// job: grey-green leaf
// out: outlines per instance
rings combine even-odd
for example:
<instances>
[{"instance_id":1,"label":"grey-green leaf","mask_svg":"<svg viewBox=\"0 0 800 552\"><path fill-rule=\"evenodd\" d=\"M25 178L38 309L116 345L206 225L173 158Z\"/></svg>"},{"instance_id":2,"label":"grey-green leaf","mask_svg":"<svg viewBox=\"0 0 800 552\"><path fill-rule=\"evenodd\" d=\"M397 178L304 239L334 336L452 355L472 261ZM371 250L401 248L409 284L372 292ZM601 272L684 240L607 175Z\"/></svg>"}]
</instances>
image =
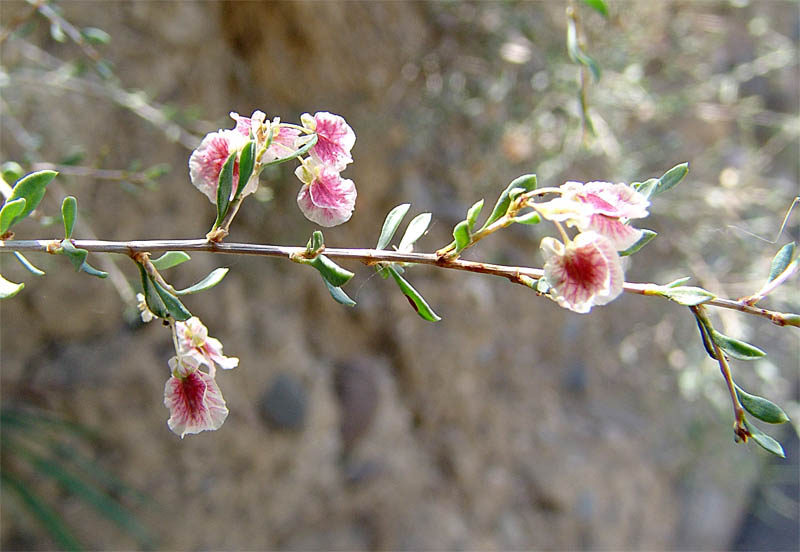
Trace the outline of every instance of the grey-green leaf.
<instances>
[{"instance_id":1,"label":"grey-green leaf","mask_svg":"<svg viewBox=\"0 0 800 552\"><path fill-rule=\"evenodd\" d=\"M599 67L594 60L583 51L578 43L577 32L575 21L569 18L567 32L567 45L569 57L574 61L588 67L595 81L600 80L600 71Z\"/></svg>"},{"instance_id":2,"label":"grey-green leaf","mask_svg":"<svg viewBox=\"0 0 800 552\"><path fill-rule=\"evenodd\" d=\"M220 224L227 213L229 207L233 183L233 175L237 152L235 151L229 155L220 172L218 180L217 199L217 217L215 226Z\"/></svg>"},{"instance_id":3,"label":"grey-green leaf","mask_svg":"<svg viewBox=\"0 0 800 552\"><path fill-rule=\"evenodd\" d=\"M158 317L164 319L170 316L160 296L157 292L143 265L137 263L140 273L143 291L146 304L149 310Z\"/></svg>"},{"instance_id":4,"label":"grey-green leaf","mask_svg":"<svg viewBox=\"0 0 800 552\"><path fill-rule=\"evenodd\" d=\"M683 163L678 165L677 165L669 170L658 179L658 184L652 194L654 196L658 195L667 191L674 187L684 179L688 173L688 163Z\"/></svg>"},{"instance_id":5,"label":"grey-green leaf","mask_svg":"<svg viewBox=\"0 0 800 552\"><path fill-rule=\"evenodd\" d=\"M402 238L398 247L398 251L409 251L412 249L413 245L426 231L430 223L432 217L431 213L421 213L412 219L407 228Z\"/></svg>"},{"instance_id":6,"label":"grey-green leaf","mask_svg":"<svg viewBox=\"0 0 800 552\"><path fill-rule=\"evenodd\" d=\"M178 298L161 285L154 278L149 278L156 292L163 302L164 307L173 318L178 321L185 321L192 317L192 315L186 308Z\"/></svg>"},{"instance_id":7,"label":"grey-green leaf","mask_svg":"<svg viewBox=\"0 0 800 552\"><path fill-rule=\"evenodd\" d=\"M764 351L750 344L725 335L716 330L710 329L710 338L726 353L731 357L740 360L753 360L767 355Z\"/></svg>"},{"instance_id":8,"label":"grey-green leaf","mask_svg":"<svg viewBox=\"0 0 800 552\"><path fill-rule=\"evenodd\" d=\"M770 436L764 433L745 419L745 425L751 435L751 438L760 446L769 452L785 459L785 454L783 448L779 442Z\"/></svg>"},{"instance_id":9,"label":"grey-green leaf","mask_svg":"<svg viewBox=\"0 0 800 552\"><path fill-rule=\"evenodd\" d=\"M239 176L234 199L239 198L246 186L253 172L255 161L255 141L251 140L242 148L239 164Z\"/></svg>"},{"instance_id":10,"label":"grey-green leaf","mask_svg":"<svg viewBox=\"0 0 800 552\"><path fill-rule=\"evenodd\" d=\"M532 225L537 224L541 222L541 216L535 211L530 211L530 212L514 217L513 222L519 224Z\"/></svg>"},{"instance_id":11,"label":"grey-green leaf","mask_svg":"<svg viewBox=\"0 0 800 552\"><path fill-rule=\"evenodd\" d=\"M747 393L736 384L736 393L742 406L751 414L758 419L765 422L773 424L781 424L789 421L789 417L779 406L765 398Z\"/></svg>"},{"instance_id":12,"label":"grey-green leaf","mask_svg":"<svg viewBox=\"0 0 800 552\"><path fill-rule=\"evenodd\" d=\"M24 288L25 283L14 283L7 280L0 275L0 299L4 299L12 297Z\"/></svg>"},{"instance_id":13,"label":"grey-green leaf","mask_svg":"<svg viewBox=\"0 0 800 552\"><path fill-rule=\"evenodd\" d=\"M685 277L679 278L668 283L663 286L663 287L667 287L672 288L680 286L685 283L692 279L692 278L689 276Z\"/></svg>"},{"instance_id":14,"label":"grey-green leaf","mask_svg":"<svg viewBox=\"0 0 800 552\"><path fill-rule=\"evenodd\" d=\"M468 221L465 220L460 222L454 227L453 234L456 244L455 253L459 253L470 244L470 235Z\"/></svg>"},{"instance_id":15,"label":"grey-green leaf","mask_svg":"<svg viewBox=\"0 0 800 552\"><path fill-rule=\"evenodd\" d=\"M684 306L695 306L706 302L717 297L712 293L702 288L691 286L676 286L678 287L664 288L658 291L659 295L666 297Z\"/></svg>"},{"instance_id":16,"label":"grey-green leaf","mask_svg":"<svg viewBox=\"0 0 800 552\"><path fill-rule=\"evenodd\" d=\"M477 219L481 212L484 205L484 199L482 199L471 206L468 211L466 220L469 232L471 233L475 226Z\"/></svg>"},{"instance_id":17,"label":"grey-green leaf","mask_svg":"<svg viewBox=\"0 0 800 552\"><path fill-rule=\"evenodd\" d=\"M37 276L42 276L46 273L31 263L21 252L15 251L14 255L17 259L28 271Z\"/></svg>"},{"instance_id":18,"label":"grey-green leaf","mask_svg":"<svg viewBox=\"0 0 800 552\"><path fill-rule=\"evenodd\" d=\"M10 223L12 224L24 218L38 206L42 199L46 191L46 187L55 177L59 173L51 170L44 170L29 174L18 181L15 185L11 194L8 199L9 202L19 198L25 198L26 202L25 209Z\"/></svg>"},{"instance_id":19,"label":"grey-green leaf","mask_svg":"<svg viewBox=\"0 0 800 552\"><path fill-rule=\"evenodd\" d=\"M201 292L216 286L227 274L230 269L226 267L225 267L215 269L199 282L189 287L182 290L176 290L175 294L179 296Z\"/></svg>"},{"instance_id":20,"label":"grey-green leaf","mask_svg":"<svg viewBox=\"0 0 800 552\"><path fill-rule=\"evenodd\" d=\"M618 253L621 256L628 256L633 254L637 252L650 242L654 238L657 236L657 233L651 230L647 229L642 229L642 235L639 240L632 245L627 249Z\"/></svg>"},{"instance_id":21,"label":"grey-green leaf","mask_svg":"<svg viewBox=\"0 0 800 552\"><path fill-rule=\"evenodd\" d=\"M317 269L325 280L335 287L340 287L349 281L355 274L343 268L327 257L323 255L319 255L307 263Z\"/></svg>"},{"instance_id":22,"label":"grey-green leaf","mask_svg":"<svg viewBox=\"0 0 800 552\"><path fill-rule=\"evenodd\" d=\"M341 288L331 285L327 280L323 279L323 283L324 282L329 292L334 300L343 305L351 307L356 307L356 302L351 299Z\"/></svg>"},{"instance_id":23,"label":"grey-green leaf","mask_svg":"<svg viewBox=\"0 0 800 552\"><path fill-rule=\"evenodd\" d=\"M287 156L262 164L262 167L266 167L275 165L280 164L293 159L300 157L306 153L317 143L318 137L315 133L308 143L307 143L299 149Z\"/></svg>"},{"instance_id":24,"label":"grey-green leaf","mask_svg":"<svg viewBox=\"0 0 800 552\"><path fill-rule=\"evenodd\" d=\"M70 239L73 231L77 212L77 199L73 196L68 196L63 199L61 208L62 216L65 232L65 239Z\"/></svg>"},{"instance_id":25,"label":"grey-green leaf","mask_svg":"<svg viewBox=\"0 0 800 552\"><path fill-rule=\"evenodd\" d=\"M397 272L393 266L387 264L386 268L394 279L419 316L428 321L436 322L442 319L432 309L421 295Z\"/></svg>"},{"instance_id":26,"label":"grey-green leaf","mask_svg":"<svg viewBox=\"0 0 800 552\"><path fill-rule=\"evenodd\" d=\"M4 234L25 209L27 201L23 196L17 199L8 201L7 200L0 210L0 234Z\"/></svg>"},{"instance_id":27,"label":"grey-green leaf","mask_svg":"<svg viewBox=\"0 0 800 552\"><path fill-rule=\"evenodd\" d=\"M88 250L77 248L74 247L70 241L65 239L60 243L61 249L60 253L66 255L75 268L76 272L84 272L90 275L101 278L108 278L108 273L94 268L86 261L88 254Z\"/></svg>"},{"instance_id":28,"label":"grey-green leaf","mask_svg":"<svg viewBox=\"0 0 800 552\"><path fill-rule=\"evenodd\" d=\"M376 249L381 250L385 249L393 237L403 218L409 209L411 204L406 203L397 206L390 211L385 219L377 245Z\"/></svg>"},{"instance_id":29,"label":"grey-green leaf","mask_svg":"<svg viewBox=\"0 0 800 552\"><path fill-rule=\"evenodd\" d=\"M795 249L795 242L790 242L783 246L778 252L772 260L768 278L769 283L786 270L790 263L794 255ZM0 231L2 231L2 227L0 225Z\"/></svg>"},{"instance_id":30,"label":"grey-green leaf","mask_svg":"<svg viewBox=\"0 0 800 552\"><path fill-rule=\"evenodd\" d=\"M608 16L608 10L606 4L603 0L582 0L584 4L593 9L602 15L607 18Z\"/></svg>"},{"instance_id":31,"label":"grey-green leaf","mask_svg":"<svg viewBox=\"0 0 800 552\"><path fill-rule=\"evenodd\" d=\"M188 254L182 251L168 251L156 259L151 261L155 268L160 271L168 269L190 260L191 258Z\"/></svg>"},{"instance_id":32,"label":"grey-green leaf","mask_svg":"<svg viewBox=\"0 0 800 552\"><path fill-rule=\"evenodd\" d=\"M512 191L520 189L524 192L535 190L537 186L537 178L535 174L526 174L514 179L501 194L496 203L491 214L484 224L481 229L485 229L491 224L506 214L511 201L510 195Z\"/></svg>"},{"instance_id":33,"label":"grey-green leaf","mask_svg":"<svg viewBox=\"0 0 800 552\"><path fill-rule=\"evenodd\" d=\"M647 198L649 198L654 195L657 188L659 184L659 179L652 178L641 183L637 182L632 184L633 188L641 194Z\"/></svg>"}]
</instances>

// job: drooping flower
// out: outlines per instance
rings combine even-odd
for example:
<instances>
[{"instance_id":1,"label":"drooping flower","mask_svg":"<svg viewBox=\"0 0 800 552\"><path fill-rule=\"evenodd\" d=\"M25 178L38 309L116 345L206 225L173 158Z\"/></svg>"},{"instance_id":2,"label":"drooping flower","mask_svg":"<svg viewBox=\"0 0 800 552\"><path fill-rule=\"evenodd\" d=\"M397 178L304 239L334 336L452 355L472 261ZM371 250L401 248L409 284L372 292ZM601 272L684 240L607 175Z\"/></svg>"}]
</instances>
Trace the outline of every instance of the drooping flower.
<instances>
[{"instance_id":1,"label":"drooping flower","mask_svg":"<svg viewBox=\"0 0 800 552\"><path fill-rule=\"evenodd\" d=\"M619 256L611 242L603 236L595 232L590 231L578 234L573 240L568 241L566 245L551 237L543 238L541 245L546 261L544 267L545 278L550 287L549 295L563 307L579 313L588 313L594 305L604 305L616 298L622 291L624 276Z\"/></svg>"},{"instance_id":2,"label":"drooping flower","mask_svg":"<svg viewBox=\"0 0 800 552\"><path fill-rule=\"evenodd\" d=\"M225 162L232 153L240 150L247 142L248 134L240 131L238 122L236 130L221 130L207 134L203 139L198 147L191 155L189 160L190 178L193 185L208 197L212 204L217 204L217 192L219 176ZM238 178L238 160L234 167L234 183ZM256 190L245 189L244 194L251 193Z\"/></svg>"},{"instance_id":3,"label":"drooping flower","mask_svg":"<svg viewBox=\"0 0 800 552\"><path fill-rule=\"evenodd\" d=\"M265 122L265 113L256 110L250 118L241 116L237 113L231 111L230 115L237 123L235 129L248 137L255 121L256 129L254 133L258 148L266 142L270 129L273 133L272 143L260 159L263 164L279 158L286 157L296 149L295 143L300 134L300 130L280 125L280 119L276 117L270 122Z\"/></svg>"},{"instance_id":4,"label":"drooping flower","mask_svg":"<svg viewBox=\"0 0 800 552\"><path fill-rule=\"evenodd\" d=\"M165 385L164 403L170 412L168 427L182 438L187 434L195 434L202 431L219 429L229 413L225 402L213 376L200 370L195 355L175 356L169 360L171 375Z\"/></svg>"},{"instance_id":5,"label":"drooping flower","mask_svg":"<svg viewBox=\"0 0 800 552\"><path fill-rule=\"evenodd\" d=\"M352 161L351 150L355 142L355 133L342 117L328 112L316 112L313 117L308 114L301 115L301 120L304 126L317 134L317 142L310 150L311 157L321 164L340 173Z\"/></svg>"},{"instance_id":6,"label":"drooping flower","mask_svg":"<svg viewBox=\"0 0 800 552\"><path fill-rule=\"evenodd\" d=\"M343 223L350 219L355 206L357 193L353 181L348 179L342 179L337 171L328 166L320 164L311 159L298 167L295 173L304 184L298 193L297 200L299 208L308 219L324 227L332 227Z\"/></svg>"},{"instance_id":7,"label":"drooping flower","mask_svg":"<svg viewBox=\"0 0 800 552\"><path fill-rule=\"evenodd\" d=\"M614 184L607 182L589 182L584 184L570 181L561 186L563 199L580 203L590 208L591 213L588 219L577 217L569 222L583 232L594 231L606 237L618 252L629 248L641 238L643 232L625 223L629 220L648 216L649 202L646 197L626 184Z\"/></svg>"},{"instance_id":8,"label":"drooping flower","mask_svg":"<svg viewBox=\"0 0 800 552\"><path fill-rule=\"evenodd\" d=\"M215 364L224 369L231 369L237 367L240 359L233 357L227 357L222 354L222 345L220 341L208 335L207 329L198 317L193 317L183 322L176 322L175 326L177 339L178 353L181 357L191 357L197 359L197 364L207 366L211 377L215 376Z\"/></svg>"}]
</instances>

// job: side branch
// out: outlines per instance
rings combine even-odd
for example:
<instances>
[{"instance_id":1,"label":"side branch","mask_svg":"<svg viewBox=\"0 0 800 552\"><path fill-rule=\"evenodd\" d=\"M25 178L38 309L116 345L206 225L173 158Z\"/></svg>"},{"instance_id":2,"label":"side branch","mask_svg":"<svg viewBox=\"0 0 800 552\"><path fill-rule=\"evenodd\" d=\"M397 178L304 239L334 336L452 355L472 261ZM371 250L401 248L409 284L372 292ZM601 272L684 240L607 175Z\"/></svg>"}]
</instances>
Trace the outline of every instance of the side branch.
<instances>
[{"instance_id":1,"label":"side branch","mask_svg":"<svg viewBox=\"0 0 800 552\"><path fill-rule=\"evenodd\" d=\"M203 239L189 240L150 240L132 241L70 240L75 247L98 253L113 253L131 256L144 252L160 252L176 250L288 258L305 253L306 247L299 247L241 243L216 243ZM444 268L504 277L515 283L526 285L526 279L538 280L545 273L542 269L501 265L458 259L450 260L433 254L371 249L325 248L323 253L330 258L357 261L369 266L381 263L400 263L432 265ZM777 325L800 327L800 315L773 311L749 305L742 302L723 298L715 298L703 303L707 306L730 309L765 318ZM58 245L59 240L0 240L0 253L21 252L53 253L53 244ZM632 282L623 284L624 292L647 295L654 284Z\"/></svg>"}]
</instances>

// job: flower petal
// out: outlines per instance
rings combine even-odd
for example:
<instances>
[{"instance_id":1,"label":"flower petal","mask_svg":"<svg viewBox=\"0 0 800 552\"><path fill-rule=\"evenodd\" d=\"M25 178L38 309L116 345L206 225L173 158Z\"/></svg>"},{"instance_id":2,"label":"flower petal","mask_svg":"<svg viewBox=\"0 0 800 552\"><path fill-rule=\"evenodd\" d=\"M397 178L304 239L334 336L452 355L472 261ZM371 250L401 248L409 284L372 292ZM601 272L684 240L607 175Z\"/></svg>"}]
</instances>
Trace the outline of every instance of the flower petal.
<instances>
[{"instance_id":1,"label":"flower petal","mask_svg":"<svg viewBox=\"0 0 800 552\"><path fill-rule=\"evenodd\" d=\"M341 171L353 160L350 152L355 142L356 137L352 129L341 116L335 115L328 112L317 112L314 116L315 131L318 137L318 141L310 151L311 156L322 164L327 166L337 171Z\"/></svg>"},{"instance_id":2,"label":"flower petal","mask_svg":"<svg viewBox=\"0 0 800 552\"><path fill-rule=\"evenodd\" d=\"M629 248L640 239L643 233L641 230L620 222L618 218L613 218L599 214L595 214L589 219L589 224L580 229L594 231L608 239L617 251L623 251Z\"/></svg>"},{"instance_id":3,"label":"flower petal","mask_svg":"<svg viewBox=\"0 0 800 552\"><path fill-rule=\"evenodd\" d=\"M355 186L352 180L341 178L338 173L323 167L315 179L309 184L303 186L298 195L298 205L306 218L324 227L331 227L344 223L351 217L355 204L357 194Z\"/></svg>"},{"instance_id":4,"label":"flower petal","mask_svg":"<svg viewBox=\"0 0 800 552\"><path fill-rule=\"evenodd\" d=\"M546 280L551 287L550 295L563 307L579 313L589 312L594 305L603 305L616 298L622 291L624 276L619 257L610 242L602 236L594 232L583 232L565 246L553 238L545 237L540 244L546 259L544 268Z\"/></svg>"},{"instance_id":5,"label":"flower petal","mask_svg":"<svg viewBox=\"0 0 800 552\"><path fill-rule=\"evenodd\" d=\"M216 200L219 175L225 162L232 152L241 148L246 142L246 137L239 132L232 130L221 130L209 134L204 137L197 149L193 151L189 160L190 178L193 185L208 197L214 205ZM234 179L238 174L238 161L234 173Z\"/></svg>"},{"instance_id":6,"label":"flower petal","mask_svg":"<svg viewBox=\"0 0 800 552\"><path fill-rule=\"evenodd\" d=\"M229 413L224 399L213 377L199 370L182 378L173 376L166 382L164 403L171 413L167 423L170 429L182 438L187 434L193 434L208 430L216 430L222 425Z\"/></svg>"}]
</instances>

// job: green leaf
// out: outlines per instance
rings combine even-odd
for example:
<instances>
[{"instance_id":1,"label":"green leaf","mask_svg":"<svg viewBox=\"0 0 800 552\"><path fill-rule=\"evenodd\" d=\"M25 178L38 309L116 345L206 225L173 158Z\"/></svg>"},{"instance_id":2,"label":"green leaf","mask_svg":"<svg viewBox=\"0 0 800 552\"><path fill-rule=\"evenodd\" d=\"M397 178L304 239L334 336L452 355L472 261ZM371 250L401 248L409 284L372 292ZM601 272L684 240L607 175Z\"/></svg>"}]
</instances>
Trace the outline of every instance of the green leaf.
<instances>
[{"instance_id":1,"label":"green leaf","mask_svg":"<svg viewBox=\"0 0 800 552\"><path fill-rule=\"evenodd\" d=\"M179 296L195 293L209 289L217 285L227 274L230 268L217 268L196 284L182 290L176 290L175 294Z\"/></svg>"},{"instance_id":2,"label":"green leaf","mask_svg":"<svg viewBox=\"0 0 800 552\"><path fill-rule=\"evenodd\" d=\"M341 288L331 285L327 280L323 279L323 283L324 282L329 292L335 301L346 306L352 307L356 307L356 302L351 299Z\"/></svg>"},{"instance_id":3,"label":"green leaf","mask_svg":"<svg viewBox=\"0 0 800 552\"><path fill-rule=\"evenodd\" d=\"M182 251L168 251L157 259L151 261L154 267L160 271L168 269L190 260L191 257L186 253Z\"/></svg>"},{"instance_id":4,"label":"green leaf","mask_svg":"<svg viewBox=\"0 0 800 552\"><path fill-rule=\"evenodd\" d=\"M695 306L706 302L717 297L712 293L702 288L691 286L677 286L669 288L662 288L658 290L658 294L685 306Z\"/></svg>"},{"instance_id":5,"label":"green leaf","mask_svg":"<svg viewBox=\"0 0 800 552\"><path fill-rule=\"evenodd\" d=\"M423 213L416 216L409 224L404 235L401 240L397 250L402 251L409 251L413 248L413 244L425 233L430 223L432 217L431 213Z\"/></svg>"},{"instance_id":6,"label":"green leaf","mask_svg":"<svg viewBox=\"0 0 800 552\"><path fill-rule=\"evenodd\" d=\"M428 321L436 322L441 319L431 308L420 294L397 272L393 266L387 264L386 269L394 279L419 316Z\"/></svg>"},{"instance_id":7,"label":"green leaf","mask_svg":"<svg viewBox=\"0 0 800 552\"><path fill-rule=\"evenodd\" d=\"M708 330L700 317L695 313L696 322L701 335L702 341L705 349L708 355L714 360L718 360L713 344L708 334Z\"/></svg>"},{"instance_id":8,"label":"green leaf","mask_svg":"<svg viewBox=\"0 0 800 552\"><path fill-rule=\"evenodd\" d=\"M234 200L239 198L246 186L253 172L255 161L255 141L251 140L242 148L239 164L239 176L236 190Z\"/></svg>"},{"instance_id":9,"label":"green leaf","mask_svg":"<svg viewBox=\"0 0 800 552\"><path fill-rule=\"evenodd\" d=\"M682 163L672 168L659 178L658 184L652 194L653 197L669 190L683 180L688 173L688 163Z\"/></svg>"},{"instance_id":10,"label":"green leaf","mask_svg":"<svg viewBox=\"0 0 800 552\"><path fill-rule=\"evenodd\" d=\"M229 155L221 170L218 181L217 198L217 218L214 226L219 225L222 221L227 213L230 203L233 181L234 166L236 160L237 152L235 151Z\"/></svg>"},{"instance_id":11,"label":"green leaf","mask_svg":"<svg viewBox=\"0 0 800 552\"><path fill-rule=\"evenodd\" d=\"M529 225L537 224L541 221L541 217L536 211L532 211L521 215L514 217L513 222L515 223Z\"/></svg>"},{"instance_id":12,"label":"green leaf","mask_svg":"<svg viewBox=\"0 0 800 552\"><path fill-rule=\"evenodd\" d=\"M7 183L13 183L19 180L24 174L24 169L20 164L14 161L8 161L0 165L0 174Z\"/></svg>"},{"instance_id":13,"label":"green leaf","mask_svg":"<svg viewBox=\"0 0 800 552\"><path fill-rule=\"evenodd\" d=\"M85 272L90 275L102 278L108 277L108 273L96 269L90 265L86 260L88 255L88 251L84 249L76 248L70 241L65 239L60 244L61 249L59 253L66 255L75 268L76 272Z\"/></svg>"},{"instance_id":14,"label":"green leaf","mask_svg":"<svg viewBox=\"0 0 800 552\"><path fill-rule=\"evenodd\" d=\"M520 190L523 192L531 191L537 188L537 178L535 174L527 174L514 179L501 194L496 203L491 214L482 227L481 230L486 228L494 222L506 214L511 202L510 194L516 190Z\"/></svg>"},{"instance_id":15,"label":"green leaf","mask_svg":"<svg viewBox=\"0 0 800 552\"><path fill-rule=\"evenodd\" d=\"M731 357L740 360L751 360L762 357L767 355L764 351L750 344L725 335L712 328L710 330L710 337L721 349Z\"/></svg>"},{"instance_id":16,"label":"green leaf","mask_svg":"<svg viewBox=\"0 0 800 552\"><path fill-rule=\"evenodd\" d=\"M157 281L153 278L148 276L148 277L156 292L162 301L164 306L170 315L177 321L185 321L192 317L192 315L185 307L179 299L165 288Z\"/></svg>"},{"instance_id":17,"label":"green leaf","mask_svg":"<svg viewBox=\"0 0 800 552\"><path fill-rule=\"evenodd\" d=\"M21 252L15 251L14 254L17 259L28 271L37 276L41 276L45 275L45 272L41 270L31 263Z\"/></svg>"},{"instance_id":18,"label":"green leaf","mask_svg":"<svg viewBox=\"0 0 800 552\"><path fill-rule=\"evenodd\" d=\"M28 216L40 203L46 191L46 187L55 177L59 173L51 170L44 170L29 174L18 181L15 185L12 192L7 201L7 203L19 198L26 198L26 204L25 209L16 217L12 221L9 226Z\"/></svg>"},{"instance_id":19,"label":"green leaf","mask_svg":"<svg viewBox=\"0 0 800 552\"><path fill-rule=\"evenodd\" d=\"M663 286L664 287L672 288L677 287L691 280L691 277L688 276L686 277L679 278L668 283Z\"/></svg>"},{"instance_id":20,"label":"green leaf","mask_svg":"<svg viewBox=\"0 0 800 552\"><path fill-rule=\"evenodd\" d=\"M659 179L652 178L641 183L637 182L632 184L633 188L647 198L650 198L655 192L659 184Z\"/></svg>"},{"instance_id":21,"label":"green leaf","mask_svg":"<svg viewBox=\"0 0 800 552\"><path fill-rule=\"evenodd\" d=\"M18 199L5 202L5 203L0 210L0 234L4 234L9 228L17 217L25 210L27 202L25 198L18 198Z\"/></svg>"},{"instance_id":22,"label":"green leaf","mask_svg":"<svg viewBox=\"0 0 800 552\"><path fill-rule=\"evenodd\" d=\"M92 44L97 45L106 45L110 43L111 37L109 34L101 29L94 27L86 27L81 30L81 33L86 40Z\"/></svg>"},{"instance_id":23,"label":"green leaf","mask_svg":"<svg viewBox=\"0 0 800 552\"><path fill-rule=\"evenodd\" d=\"M737 385L735 385L736 393L742 406L751 414L759 420L772 424L781 424L789 421L789 417L779 406L765 398L747 393Z\"/></svg>"},{"instance_id":24,"label":"green leaf","mask_svg":"<svg viewBox=\"0 0 800 552\"><path fill-rule=\"evenodd\" d=\"M62 214L62 220L64 224L65 234L65 239L70 239L73 231L76 218L77 208L77 199L73 196L68 196L63 199L61 208Z\"/></svg>"},{"instance_id":25,"label":"green leaf","mask_svg":"<svg viewBox=\"0 0 800 552\"><path fill-rule=\"evenodd\" d=\"M567 45L569 57L575 62L588 67L595 81L599 80L601 75L599 67L594 60L583 51L578 44L577 31L575 22L572 18L568 19L567 38Z\"/></svg>"},{"instance_id":26,"label":"green leaf","mask_svg":"<svg viewBox=\"0 0 800 552\"><path fill-rule=\"evenodd\" d=\"M756 426L752 425L749 421L745 420L745 425L750 434L751 438L760 446L769 452L785 459L785 454L783 448L780 443L773 438L759 430Z\"/></svg>"},{"instance_id":27,"label":"green leaf","mask_svg":"<svg viewBox=\"0 0 800 552\"><path fill-rule=\"evenodd\" d=\"M386 217L380 235L376 248L376 249L381 250L385 249L393 237L403 218L409 209L411 204L406 203L397 206L390 211Z\"/></svg>"},{"instance_id":28,"label":"green leaf","mask_svg":"<svg viewBox=\"0 0 800 552\"><path fill-rule=\"evenodd\" d=\"M25 283L14 283L7 280L0 275L0 299L4 299L12 297L24 288Z\"/></svg>"},{"instance_id":29,"label":"green leaf","mask_svg":"<svg viewBox=\"0 0 800 552\"><path fill-rule=\"evenodd\" d=\"M455 253L459 253L469 245L471 240L469 229L469 224L467 220L459 222L454 228L453 233L456 246Z\"/></svg>"},{"instance_id":30,"label":"green leaf","mask_svg":"<svg viewBox=\"0 0 800 552\"><path fill-rule=\"evenodd\" d=\"M320 255L309 261L304 262L310 265L317 269L325 280L335 287L340 287L349 281L355 274L341 267L324 255Z\"/></svg>"},{"instance_id":31,"label":"green leaf","mask_svg":"<svg viewBox=\"0 0 800 552\"><path fill-rule=\"evenodd\" d=\"M139 263L136 263L139 269L145 301L148 308L153 314L160 318L165 319L169 317L169 313L151 281L143 265Z\"/></svg>"},{"instance_id":32,"label":"green leaf","mask_svg":"<svg viewBox=\"0 0 800 552\"><path fill-rule=\"evenodd\" d=\"M768 278L768 282L772 281L782 273L784 272L789 265L794 255L795 249L795 242L790 242L783 246L774 257L772 261ZM0 225L0 232L3 231L2 225ZM3 217L0 214L0 219Z\"/></svg>"},{"instance_id":33,"label":"green leaf","mask_svg":"<svg viewBox=\"0 0 800 552\"><path fill-rule=\"evenodd\" d=\"M484 205L484 200L482 199L471 206L468 211L466 220L468 229L471 234L476 224L477 219L481 212Z\"/></svg>"},{"instance_id":34,"label":"green leaf","mask_svg":"<svg viewBox=\"0 0 800 552\"><path fill-rule=\"evenodd\" d=\"M633 254L637 252L641 249L654 238L657 236L657 233L651 230L646 229L642 229L642 235L639 240L632 245L627 249L618 253L621 256L628 256Z\"/></svg>"},{"instance_id":35,"label":"green leaf","mask_svg":"<svg viewBox=\"0 0 800 552\"><path fill-rule=\"evenodd\" d=\"M317 230L312 233L311 237L307 243L306 250L309 255L312 255L317 253L324 249L324 237L321 231Z\"/></svg>"},{"instance_id":36,"label":"green leaf","mask_svg":"<svg viewBox=\"0 0 800 552\"><path fill-rule=\"evenodd\" d=\"M607 18L608 16L608 10L604 0L582 0L584 4L593 9L602 15Z\"/></svg>"}]
</instances>

